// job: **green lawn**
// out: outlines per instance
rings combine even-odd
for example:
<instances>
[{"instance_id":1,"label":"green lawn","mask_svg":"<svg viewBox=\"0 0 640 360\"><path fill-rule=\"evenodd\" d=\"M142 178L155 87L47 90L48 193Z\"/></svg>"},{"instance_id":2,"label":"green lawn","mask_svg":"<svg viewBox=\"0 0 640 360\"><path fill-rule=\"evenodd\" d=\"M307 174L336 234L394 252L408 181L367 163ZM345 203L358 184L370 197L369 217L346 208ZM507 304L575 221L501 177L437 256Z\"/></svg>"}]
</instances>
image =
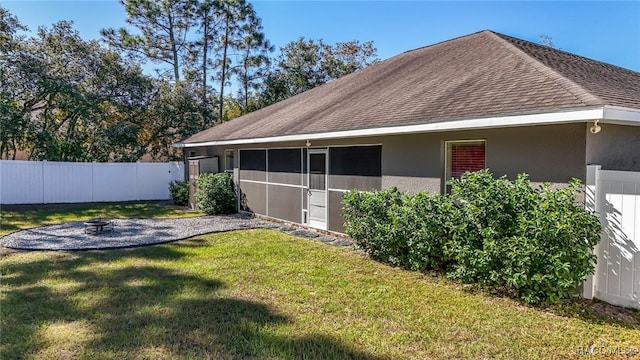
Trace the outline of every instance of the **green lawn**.
<instances>
[{"instance_id":1,"label":"green lawn","mask_svg":"<svg viewBox=\"0 0 640 360\"><path fill-rule=\"evenodd\" d=\"M186 217L203 215L199 212L185 211L183 207L169 205L159 202L132 202L128 203L107 203L97 204L93 203L81 204L26 205L17 205L9 206L3 205L0 209L0 236L22 229L38 226L73 221L77 221L100 217L111 218L147 218L156 217L160 218L175 217Z\"/></svg>"},{"instance_id":2,"label":"green lawn","mask_svg":"<svg viewBox=\"0 0 640 360\"><path fill-rule=\"evenodd\" d=\"M261 229L214 234L176 243L133 249L75 252L16 252L0 257L1 280L0 307L0 359L38 358L65 359L204 359L418 359L503 358L508 359L579 358L578 347L590 345L604 346L610 351L626 351L631 347L640 347L640 328L595 318L578 305L565 309L570 315L526 307L510 300L467 291L460 286L440 277L400 270L375 262L352 250L334 247L270 230Z\"/></svg>"}]
</instances>

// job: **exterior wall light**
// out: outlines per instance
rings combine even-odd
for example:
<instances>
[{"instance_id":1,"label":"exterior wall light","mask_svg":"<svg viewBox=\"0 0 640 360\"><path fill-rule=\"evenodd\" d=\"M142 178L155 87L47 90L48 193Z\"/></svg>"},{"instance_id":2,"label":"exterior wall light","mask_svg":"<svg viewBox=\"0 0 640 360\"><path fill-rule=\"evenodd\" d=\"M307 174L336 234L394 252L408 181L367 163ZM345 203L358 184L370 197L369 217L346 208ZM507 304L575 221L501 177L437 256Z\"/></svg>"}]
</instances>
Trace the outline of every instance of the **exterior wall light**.
<instances>
[{"instance_id":1,"label":"exterior wall light","mask_svg":"<svg viewBox=\"0 0 640 360\"><path fill-rule=\"evenodd\" d=\"M594 123L594 125L589 128L591 129L589 129L592 134L596 134L600 132L602 128L598 124L599 120L595 120Z\"/></svg>"},{"instance_id":2,"label":"exterior wall light","mask_svg":"<svg viewBox=\"0 0 640 360\"><path fill-rule=\"evenodd\" d=\"M311 145L311 141L310 140L306 140L306 144L305 142L306 147L310 147Z\"/></svg>"}]
</instances>

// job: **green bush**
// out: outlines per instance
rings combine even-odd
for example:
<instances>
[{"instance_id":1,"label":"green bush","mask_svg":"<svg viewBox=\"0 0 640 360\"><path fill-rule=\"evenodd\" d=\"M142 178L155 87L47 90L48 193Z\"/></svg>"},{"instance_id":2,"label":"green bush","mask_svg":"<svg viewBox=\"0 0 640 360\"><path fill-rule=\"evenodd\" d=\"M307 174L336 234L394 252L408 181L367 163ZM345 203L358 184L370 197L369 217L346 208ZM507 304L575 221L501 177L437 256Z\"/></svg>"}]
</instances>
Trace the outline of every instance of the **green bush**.
<instances>
[{"instance_id":1,"label":"green bush","mask_svg":"<svg viewBox=\"0 0 640 360\"><path fill-rule=\"evenodd\" d=\"M229 173L220 173L214 174L206 173L200 175L197 181L197 190L195 195L199 209L209 215L226 214L236 212L237 199L232 175Z\"/></svg>"},{"instance_id":2,"label":"green bush","mask_svg":"<svg viewBox=\"0 0 640 360\"><path fill-rule=\"evenodd\" d=\"M395 187L386 190L371 192L361 192L354 190L346 193L342 201L345 224L345 232L353 238L357 245L375 259L395 265L415 270L440 269L447 260L445 243L447 238L447 230L451 225L447 225L454 217L452 200L448 197L439 195L433 196L423 193L412 196L399 192Z\"/></svg>"},{"instance_id":3,"label":"green bush","mask_svg":"<svg viewBox=\"0 0 640 360\"><path fill-rule=\"evenodd\" d=\"M599 242L601 229L598 218L584 210L583 205L576 203L576 196L581 190L579 181L574 179L566 188L553 189L547 184L534 188L524 173L512 182L503 177L495 180L488 170L475 173L466 173L462 180L453 182L453 192L464 205L459 209L464 226L458 227L451 233L455 265L451 276L467 282L473 282L489 288L501 290L528 303L553 302L559 299L575 296L576 288L593 271L596 257L588 252Z\"/></svg>"},{"instance_id":4,"label":"green bush","mask_svg":"<svg viewBox=\"0 0 640 360\"><path fill-rule=\"evenodd\" d=\"M356 244L374 258L395 265L414 270L440 269L447 270L450 277L502 292L528 303L554 302L559 299L572 297L583 280L594 271L595 257L590 251L600 239L600 226L598 218L584 210L575 198L581 189L579 182L573 179L567 188L553 189L547 184L534 188L524 173L512 182L505 178L494 179L488 169L480 172L464 174L462 180L453 182L453 195L431 195L422 192L412 196L399 192L396 188L374 192L349 191L343 198L343 216L345 220L345 232L355 240Z\"/></svg>"},{"instance_id":5,"label":"green bush","mask_svg":"<svg viewBox=\"0 0 640 360\"><path fill-rule=\"evenodd\" d=\"M189 193L189 185L187 181L172 181L169 185L169 189L172 201L175 205L179 205L184 206L188 205Z\"/></svg>"}]
</instances>

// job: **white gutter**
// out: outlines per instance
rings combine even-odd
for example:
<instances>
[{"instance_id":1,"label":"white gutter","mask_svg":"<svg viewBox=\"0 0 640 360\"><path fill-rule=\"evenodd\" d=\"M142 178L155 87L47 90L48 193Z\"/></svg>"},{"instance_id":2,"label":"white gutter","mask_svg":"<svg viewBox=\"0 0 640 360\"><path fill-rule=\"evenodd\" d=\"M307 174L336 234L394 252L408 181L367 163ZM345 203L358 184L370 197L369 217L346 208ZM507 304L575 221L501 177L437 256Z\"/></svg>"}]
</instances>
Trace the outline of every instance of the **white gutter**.
<instances>
[{"instance_id":1,"label":"white gutter","mask_svg":"<svg viewBox=\"0 0 640 360\"><path fill-rule=\"evenodd\" d=\"M257 138L211 141L195 143L175 143L173 147L193 147L223 145L252 144L275 142L300 141L330 139L363 137L419 133L441 131L464 130L522 126L584 122L599 120L604 123L635 125L640 125L640 110L621 107L606 106L595 108L561 112L507 116L448 121L435 123L397 126L350 130L330 132L301 134Z\"/></svg>"}]
</instances>

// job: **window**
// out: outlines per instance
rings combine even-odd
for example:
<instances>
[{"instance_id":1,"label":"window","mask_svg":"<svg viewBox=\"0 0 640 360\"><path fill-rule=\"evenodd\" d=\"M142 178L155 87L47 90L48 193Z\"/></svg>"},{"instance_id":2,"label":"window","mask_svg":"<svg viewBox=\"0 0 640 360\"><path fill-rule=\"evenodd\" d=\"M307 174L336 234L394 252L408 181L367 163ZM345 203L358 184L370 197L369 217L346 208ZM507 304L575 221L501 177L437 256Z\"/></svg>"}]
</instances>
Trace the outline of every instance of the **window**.
<instances>
[{"instance_id":1,"label":"window","mask_svg":"<svg viewBox=\"0 0 640 360\"><path fill-rule=\"evenodd\" d=\"M330 148L330 175L347 175L380 177L382 172L381 165L382 146L355 146L351 147L340 147Z\"/></svg>"},{"instance_id":2,"label":"window","mask_svg":"<svg viewBox=\"0 0 640 360\"><path fill-rule=\"evenodd\" d=\"M302 172L301 149L297 148L295 149L272 149L268 150L268 156L269 172L295 173L299 174Z\"/></svg>"},{"instance_id":3,"label":"window","mask_svg":"<svg viewBox=\"0 0 640 360\"><path fill-rule=\"evenodd\" d=\"M266 150L240 150L240 162L239 164L240 170L266 171Z\"/></svg>"},{"instance_id":4,"label":"window","mask_svg":"<svg viewBox=\"0 0 640 360\"><path fill-rule=\"evenodd\" d=\"M227 171L233 171L234 165L234 150L230 149L231 150L225 150L225 166L224 170Z\"/></svg>"},{"instance_id":5,"label":"window","mask_svg":"<svg viewBox=\"0 0 640 360\"><path fill-rule=\"evenodd\" d=\"M485 140L475 140L471 141L456 141L446 142L445 179L445 192L451 193L451 179L460 179L463 174L468 171L471 172L480 171L486 167L485 160Z\"/></svg>"}]
</instances>

